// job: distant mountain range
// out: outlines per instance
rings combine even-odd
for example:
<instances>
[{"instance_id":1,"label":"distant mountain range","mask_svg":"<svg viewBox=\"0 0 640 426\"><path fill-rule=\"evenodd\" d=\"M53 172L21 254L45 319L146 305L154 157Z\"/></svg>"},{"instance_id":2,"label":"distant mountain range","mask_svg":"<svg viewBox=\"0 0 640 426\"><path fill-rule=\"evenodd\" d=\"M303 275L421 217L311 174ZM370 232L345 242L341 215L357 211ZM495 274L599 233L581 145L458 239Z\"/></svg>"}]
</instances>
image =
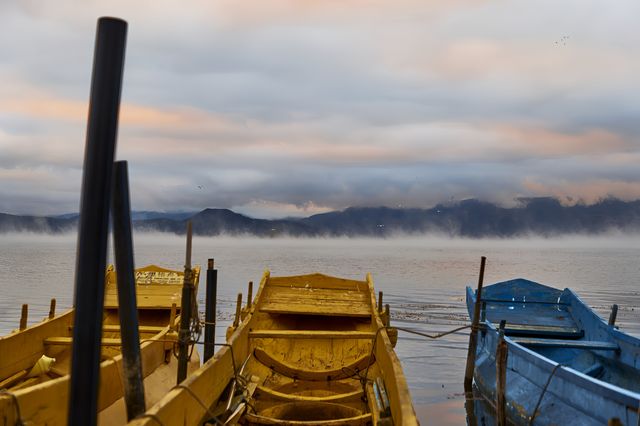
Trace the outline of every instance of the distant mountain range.
<instances>
[{"instance_id":1,"label":"distant mountain range","mask_svg":"<svg viewBox=\"0 0 640 426\"><path fill-rule=\"evenodd\" d=\"M488 237L513 237L533 234L547 236L574 234L599 234L613 231L640 232L640 201L623 201L615 199L605 199L592 205L578 204L571 206L564 206L555 198L521 198L517 207L508 208L474 199L439 205L429 209L408 209L381 207L369 208L352 207L344 210L315 215L305 218L271 220L250 218L227 209L208 209L195 213L133 212L132 217L136 231L165 232L180 234L185 232L187 219L192 221L194 234L208 236L223 235L253 235L263 237L290 236L302 237L331 236L373 236L384 237L400 234L440 234L475 238ZM17 232L52 233L74 232L77 228L78 214L70 214L52 217L19 216L0 213L0 233Z\"/></svg>"}]
</instances>

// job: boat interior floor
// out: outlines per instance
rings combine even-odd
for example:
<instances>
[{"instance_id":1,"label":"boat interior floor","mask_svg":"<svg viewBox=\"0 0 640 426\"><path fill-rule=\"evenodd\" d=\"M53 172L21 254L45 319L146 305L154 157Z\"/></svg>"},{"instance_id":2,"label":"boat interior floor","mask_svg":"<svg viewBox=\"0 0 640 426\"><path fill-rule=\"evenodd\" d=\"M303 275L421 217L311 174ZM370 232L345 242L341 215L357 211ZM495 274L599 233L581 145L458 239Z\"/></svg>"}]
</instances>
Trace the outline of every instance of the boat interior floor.
<instances>
[{"instance_id":1,"label":"boat interior floor","mask_svg":"<svg viewBox=\"0 0 640 426\"><path fill-rule=\"evenodd\" d=\"M261 315L263 321L256 321L256 325L265 329L253 329L249 332L250 354L239 368L244 390L229 390L212 409L212 413L226 413L223 417L232 416L236 410L233 401L241 393L246 407L242 420L243 424L298 425L314 426L327 425L362 425L371 424L372 416L362 378L369 368L369 377L376 377L380 373L371 350L375 333L371 331L371 318L337 317L306 315L292 315L268 312Z\"/></svg>"},{"instance_id":2,"label":"boat interior floor","mask_svg":"<svg viewBox=\"0 0 640 426\"><path fill-rule=\"evenodd\" d=\"M315 376L308 374L312 371L290 365L285 370L273 363L283 363L271 355L255 349L241 369L240 387L232 382L211 412L220 416L219 420L229 421L240 405L244 403L246 410L243 419L243 424L298 425L316 426L336 424L345 425L365 425L371 423L371 417L359 377L355 372L328 379L319 374Z\"/></svg>"}]
</instances>

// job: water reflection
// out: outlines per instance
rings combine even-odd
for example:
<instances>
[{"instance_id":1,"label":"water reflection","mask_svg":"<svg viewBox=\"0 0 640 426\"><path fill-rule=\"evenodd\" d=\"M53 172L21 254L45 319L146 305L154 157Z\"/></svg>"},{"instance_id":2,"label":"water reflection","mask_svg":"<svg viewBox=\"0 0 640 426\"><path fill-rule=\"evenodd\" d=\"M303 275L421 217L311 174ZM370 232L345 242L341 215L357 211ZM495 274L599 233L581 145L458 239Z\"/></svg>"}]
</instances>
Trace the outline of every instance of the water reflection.
<instances>
[{"instance_id":1,"label":"water reflection","mask_svg":"<svg viewBox=\"0 0 640 426\"><path fill-rule=\"evenodd\" d=\"M392 325L411 328L424 333L437 334L469 323L464 298L465 285L476 283L480 256L488 256L485 284L522 277L560 288L571 287L603 317L607 319L612 303L620 304L617 323L623 330L640 336L640 291L635 283L640 276L640 242L629 239L619 243L612 239L555 240L453 241L422 237L407 239L370 240L350 239L321 240L194 238L194 263L206 265L206 258L215 257L219 270L217 342L223 341L225 329L233 318L235 299L239 291L245 292L248 280L257 281L265 268L270 268L274 276L316 272L358 279L371 271L377 290L384 291L385 302L391 305ZM62 237L18 236L0 237L0 335L18 327L21 303L30 303L29 323L33 324L47 315L51 296L58 299L58 313L71 306L73 295L73 272L75 260L75 236ZM396 351L402 363L420 420L423 425L458 425L466 423L469 405L465 400L463 384L468 338L466 330L432 340L400 332ZM175 269L182 268L184 244L182 237L165 235L135 235L136 265L143 266L152 263ZM476 412L477 424L492 424L490 415ZM204 284L199 291L200 307L204 302Z\"/></svg>"}]
</instances>

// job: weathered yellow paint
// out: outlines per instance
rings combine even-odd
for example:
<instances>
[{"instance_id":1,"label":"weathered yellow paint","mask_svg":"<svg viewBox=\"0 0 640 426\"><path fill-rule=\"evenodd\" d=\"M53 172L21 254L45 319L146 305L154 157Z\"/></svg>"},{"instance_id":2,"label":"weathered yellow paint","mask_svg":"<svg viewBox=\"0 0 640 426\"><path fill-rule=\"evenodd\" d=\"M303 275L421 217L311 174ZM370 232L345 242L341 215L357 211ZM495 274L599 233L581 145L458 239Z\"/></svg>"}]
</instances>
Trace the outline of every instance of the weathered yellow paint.
<instances>
[{"instance_id":1,"label":"weathered yellow paint","mask_svg":"<svg viewBox=\"0 0 640 426\"><path fill-rule=\"evenodd\" d=\"M180 271L175 271L159 267L155 265L151 265L146 267L137 269L135 274L136 280L136 290L137 304L139 309L163 309L170 308L173 303L180 309L182 287L184 278L184 273ZM117 293L117 278L113 266L108 267L105 282L105 297L104 304L105 308L117 308L118 304ZM194 281L196 288L199 281L200 271L200 266L195 266L192 271Z\"/></svg>"},{"instance_id":2,"label":"weathered yellow paint","mask_svg":"<svg viewBox=\"0 0 640 426\"><path fill-rule=\"evenodd\" d=\"M70 310L62 315L47 319L22 331L0 338L0 381L16 399L6 394L0 395L0 424L14 424L17 420L16 400L22 420L25 424L65 425L67 420L69 377L74 311ZM175 301L169 296L173 291L155 290L168 286L182 285L183 273L179 271L172 271L154 266L137 269L137 296L154 301L138 307L141 344L141 357L145 382L154 385L154 390L146 392L149 406L158 401L175 383L175 374L169 380L167 373L172 364L176 364L168 354L176 340L177 335L170 327L170 311ZM103 319L102 362L100 368L100 383L98 409L105 410L117 403L123 397L121 343L117 306L109 302L105 296L106 300ZM43 354L57 359L47 373L28 379L25 374ZM117 300L114 269L110 266L105 277L106 297ZM109 418L119 424L126 423L126 413L122 410L110 410ZM190 370L195 370L200 363L196 352L190 363ZM200 269L195 267L193 276L197 288Z\"/></svg>"},{"instance_id":3,"label":"weathered yellow paint","mask_svg":"<svg viewBox=\"0 0 640 426\"><path fill-rule=\"evenodd\" d=\"M375 336L375 332L367 331L335 331L313 330L254 330L249 333L249 338L276 338L299 339L371 339Z\"/></svg>"},{"instance_id":4,"label":"weathered yellow paint","mask_svg":"<svg viewBox=\"0 0 640 426\"><path fill-rule=\"evenodd\" d=\"M372 278L368 275L365 281L348 280L317 274L288 277L272 277L266 270L251 308L243 309L242 322L228 329L228 347L224 347L200 369L185 380L180 388L173 389L144 415L129 424L137 426L164 424L196 425L217 413L224 412L227 400L220 400L223 391L234 379L234 364L243 378L239 383L250 383L243 391L244 397L255 410L243 411L239 420L245 424L301 425L363 425L378 421L381 414L375 406L372 387L363 388L360 379L368 368L368 383L380 377L388 394L393 423L397 425L418 425L403 373L377 309ZM366 391L367 401L361 398Z\"/></svg>"}]
</instances>

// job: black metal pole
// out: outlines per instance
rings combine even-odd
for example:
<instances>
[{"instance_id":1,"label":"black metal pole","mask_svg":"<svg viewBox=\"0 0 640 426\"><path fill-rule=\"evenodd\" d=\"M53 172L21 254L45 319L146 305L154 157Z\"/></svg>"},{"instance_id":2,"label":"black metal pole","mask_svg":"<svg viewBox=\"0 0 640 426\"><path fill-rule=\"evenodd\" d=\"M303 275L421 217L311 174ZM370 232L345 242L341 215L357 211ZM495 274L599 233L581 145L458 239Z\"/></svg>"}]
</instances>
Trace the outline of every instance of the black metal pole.
<instances>
[{"instance_id":1,"label":"black metal pole","mask_svg":"<svg viewBox=\"0 0 640 426\"><path fill-rule=\"evenodd\" d=\"M127 418L130 421L145 411L145 402L140 347L139 328L137 308L131 216L127 165L127 161L117 161L115 165L114 173L115 177L113 186L112 215L117 280L120 329L122 344L123 366L123 377Z\"/></svg>"},{"instance_id":2,"label":"black metal pole","mask_svg":"<svg viewBox=\"0 0 640 426\"><path fill-rule=\"evenodd\" d=\"M205 333L204 362L210 359L215 354L215 332L216 314L217 292L217 271L214 267L214 259L208 259L208 265L206 283L206 300L205 323Z\"/></svg>"},{"instance_id":3,"label":"black metal pole","mask_svg":"<svg viewBox=\"0 0 640 426\"><path fill-rule=\"evenodd\" d=\"M75 426L95 425L97 421L97 405L101 348L102 317L104 298L104 285L113 163L115 151L127 29L127 22L114 18L99 18L97 26L86 141L78 233L75 281L75 312L69 399L68 424Z\"/></svg>"},{"instance_id":4,"label":"black metal pole","mask_svg":"<svg viewBox=\"0 0 640 426\"><path fill-rule=\"evenodd\" d=\"M190 329L192 312L193 294L194 288L191 275L191 255L192 233L192 226L191 221L187 221L187 238L186 259L184 273L184 278L182 290L180 314L181 318L178 339L179 349L178 360L177 383L178 385L186 378L188 363L188 349L190 337Z\"/></svg>"}]
</instances>

